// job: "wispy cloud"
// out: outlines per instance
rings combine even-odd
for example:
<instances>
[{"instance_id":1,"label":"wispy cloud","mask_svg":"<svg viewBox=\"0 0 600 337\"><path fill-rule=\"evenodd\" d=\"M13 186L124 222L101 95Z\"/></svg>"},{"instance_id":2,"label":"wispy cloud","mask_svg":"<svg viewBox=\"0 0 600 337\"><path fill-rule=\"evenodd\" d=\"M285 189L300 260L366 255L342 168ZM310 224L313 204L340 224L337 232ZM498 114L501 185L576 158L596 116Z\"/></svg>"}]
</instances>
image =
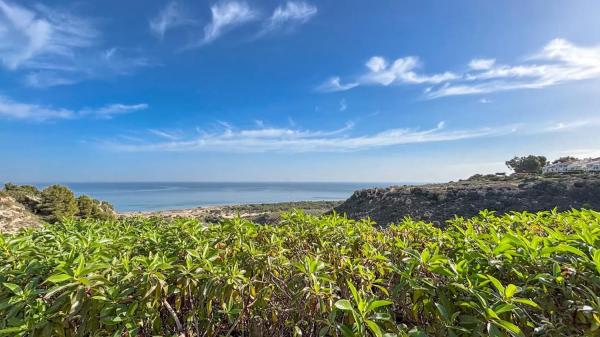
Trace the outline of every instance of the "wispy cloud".
<instances>
[{"instance_id":1,"label":"wispy cloud","mask_svg":"<svg viewBox=\"0 0 600 337\"><path fill-rule=\"evenodd\" d=\"M234 1L223 1L211 6L211 22L204 27L204 35L201 44L206 44L212 42L228 31L236 27L254 20L258 19L259 15L258 11L251 8L246 2Z\"/></svg>"},{"instance_id":2,"label":"wispy cloud","mask_svg":"<svg viewBox=\"0 0 600 337\"><path fill-rule=\"evenodd\" d=\"M33 104L16 102L6 97L0 96L0 116L15 119L21 119L41 121L51 119L67 119L75 117L75 112L69 109L55 108Z\"/></svg>"},{"instance_id":3,"label":"wispy cloud","mask_svg":"<svg viewBox=\"0 0 600 337\"><path fill-rule=\"evenodd\" d=\"M485 59L479 58L471 60L468 65L469 71L462 73L447 71L430 75L417 72L421 64L417 57L411 56L397 59L392 63L380 56L375 56L368 60L366 64L368 71L350 83L357 84L352 86L334 85L342 82L339 76L332 77L317 88L331 89L322 91L337 91L348 90L361 85L377 85L388 86L394 84L430 85L425 91L425 96L430 99L458 95L486 94L495 92L522 89L537 89L568 82L600 78L600 46L585 47L576 45L564 39L553 39L543 49L519 64L511 65L500 64L493 58Z\"/></svg>"},{"instance_id":4,"label":"wispy cloud","mask_svg":"<svg viewBox=\"0 0 600 337\"><path fill-rule=\"evenodd\" d=\"M378 133L365 135L350 135L354 124L348 124L344 127L336 130L326 131L320 131L284 128L266 127L251 129L238 129L229 127L218 133L202 132L198 135L185 139L164 141L163 136L156 140L148 140L140 142L103 141L102 145L113 150L124 151L208 151L231 152L317 152L350 151L405 144L451 141L491 136L513 132L513 128L488 128L457 130L448 130L442 121L436 127L426 130L402 128L386 130Z\"/></svg>"},{"instance_id":5,"label":"wispy cloud","mask_svg":"<svg viewBox=\"0 0 600 337\"><path fill-rule=\"evenodd\" d=\"M469 68L473 70L487 70L491 68L495 65L496 60L494 59L474 59L469 62Z\"/></svg>"},{"instance_id":6,"label":"wispy cloud","mask_svg":"<svg viewBox=\"0 0 600 337\"><path fill-rule=\"evenodd\" d=\"M342 112L347 110L347 107L348 109L347 103L345 99L342 99L339 104L339 111L343 111Z\"/></svg>"},{"instance_id":7,"label":"wispy cloud","mask_svg":"<svg viewBox=\"0 0 600 337\"><path fill-rule=\"evenodd\" d=\"M163 130L155 129L149 129L148 132L162 138L174 141L175 140L177 140L181 138L180 132L167 131Z\"/></svg>"},{"instance_id":8,"label":"wispy cloud","mask_svg":"<svg viewBox=\"0 0 600 337\"><path fill-rule=\"evenodd\" d=\"M123 104L112 104L97 108L85 108L78 110L51 107L37 104L18 102L4 96L0 96L0 117L23 120L40 121L63 119L73 119L85 117L91 117L101 119L108 119L112 118L116 115L128 113L143 110L148 108L148 104L135 104L131 105Z\"/></svg>"},{"instance_id":9,"label":"wispy cloud","mask_svg":"<svg viewBox=\"0 0 600 337\"><path fill-rule=\"evenodd\" d=\"M13 70L22 67L35 67L39 64L44 64L53 58L69 59L79 50L91 46L98 35L92 24L87 20L64 13L54 11L46 7L38 6L34 9L26 8L16 4L0 0L0 58L4 66Z\"/></svg>"},{"instance_id":10,"label":"wispy cloud","mask_svg":"<svg viewBox=\"0 0 600 337\"><path fill-rule=\"evenodd\" d=\"M179 3L174 1L171 1L153 18L149 22L149 28L154 35L161 40L163 40L164 36L167 31L180 26L196 24L196 21L189 17Z\"/></svg>"},{"instance_id":11,"label":"wispy cloud","mask_svg":"<svg viewBox=\"0 0 600 337\"><path fill-rule=\"evenodd\" d=\"M307 22L318 13L317 7L306 2L292 1L287 1L284 6L279 6L274 10L272 14L264 23L263 29L261 33L262 34L279 30L290 30L296 26Z\"/></svg>"},{"instance_id":12,"label":"wispy cloud","mask_svg":"<svg viewBox=\"0 0 600 337\"><path fill-rule=\"evenodd\" d=\"M147 103L142 103L138 104L113 104L107 105L103 107L97 108L86 108L79 111L78 115L83 116L93 116L100 119L110 119L117 115L126 114L138 111L145 110L149 107Z\"/></svg>"},{"instance_id":13,"label":"wispy cloud","mask_svg":"<svg viewBox=\"0 0 600 337\"><path fill-rule=\"evenodd\" d=\"M71 84L87 79L128 73L141 66L146 66L150 63L145 58L133 55L120 49L101 47L101 33L96 29L94 20L77 16L65 11L39 5L28 7L6 1L0 0L0 64L9 70L24 73L24 83L33 87L42 87Z\"/></svg>"},{"instance_id":14,"label":"wispy cloud","mask_svg":"<svg viewBox=\"0 0 600 337\"><path fill-rule=\"evenodd\" d=\"M412 56L396 59L393 63L389 64L387 60L379 56L374 56L365 64L369 71L359 79L362 84L377 84L387 86L391 84L436 84L453 80L459 76L451 72L446 72L438 74L428 75L416 73L416 69L420 66L418 58Z\"/></svg>"},{"instance_id":15,"label":"wispy cloud","mask_svg":"<svg viewBox=\"0 0 600 337\"><path fill-rule=\"evenodd\" d=\"M345 83L341 83L341 78L336 76L330 78L326 81L317 87L316 90L320 92L331 92L344 91L349 90L360 85L356 82Z\"/></svg>"},{"instance_id":16,"label":"wispy cloud","mask_svg":"<svg viewBox=\"0 0 600 337\"><path fill-rule=\"evenodd\" d=\"M324 92L343 91L352 89L360 85L377 85L388 86L394 84L437 84L457 79L460 76L451 72L447 72L429 75L425 74L421 74L416 71L420 66L420 62L417 57L411 56L397 59L390 63L388 60L380 56L374 56L369 59L365 65L368 71L353 81L343 85L339 76L332 77L317 87L318 91Z\"/></svg>"},{"instance_id":17,"label":"wispy cloud","mask_svg":"<svg viewBox=\"0 0 600 337\"><path fill-rule=\"evenodd\" d=\"M587 118L585 119L578 119L576 120L551 123L552 124L537 129L531 130L535 133L546 133L561 132L565 132L587 127L591 127L600 126L600 118Z\"/></svg>"}]
</instances>

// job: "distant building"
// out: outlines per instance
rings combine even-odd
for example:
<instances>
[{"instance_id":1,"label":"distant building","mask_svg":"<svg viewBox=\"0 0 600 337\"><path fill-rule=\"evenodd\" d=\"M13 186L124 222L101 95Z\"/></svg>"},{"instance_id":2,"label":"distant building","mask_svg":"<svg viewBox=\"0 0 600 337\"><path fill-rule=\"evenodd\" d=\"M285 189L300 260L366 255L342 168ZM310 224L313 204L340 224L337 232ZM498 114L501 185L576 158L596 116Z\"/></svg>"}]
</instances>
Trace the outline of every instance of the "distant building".
<instances>
[{"instance_id":1,"label":"distant building","mask_svg":"<svg viewBox=\"0 0 600 337\"><path fill-rule=\"evenodd\" d=\"M543 174L560 173L590 172L600 172L600 158L590 158L588 159L576 160L564 162L560 162L546 165L542 170Z\"/></svg>"}]
</instances>

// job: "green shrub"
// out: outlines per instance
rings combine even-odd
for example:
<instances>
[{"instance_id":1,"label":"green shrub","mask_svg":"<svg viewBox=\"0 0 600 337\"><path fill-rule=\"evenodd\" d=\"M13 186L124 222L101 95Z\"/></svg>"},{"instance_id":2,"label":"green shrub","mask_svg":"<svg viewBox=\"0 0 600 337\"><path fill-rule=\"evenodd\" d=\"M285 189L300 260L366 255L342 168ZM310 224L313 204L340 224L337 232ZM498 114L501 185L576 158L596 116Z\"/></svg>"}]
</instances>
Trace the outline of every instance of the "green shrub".
<instances>
[{"instance_id":1,"label":"green shrub","mask_svg":"<svg viewBox=\"0 0 600 337\"><path fill-rule=\"evenodd\" d=\"M4 187L4 191L7 195L11 196L14 200L23 205L31 212L35 212L41 200L41 193L35 186L27 185L18 185L10 183L6 183Z\"/></svg>"},{"instance_id":2,"label":"green shrub","mask_svg":"<svg viewBox=\"0 0 600 337\"><path fill-rule=\"evenodd\" d=\"M94 213L96 208L96 204L95 204L93 199L85 195L82 195L77 198L77 203L78 211L77 215L79 218L86 219L90 219Z\"/></svg>"},{"instance_id":3,"label":"green shrub","mask_svg":"<svg viewBox=\"0 0 600 337\"><path fill-rule=\"evenodd\" d=\"M217 224L204 224L192 219L175 220L132 218L116 221L67 221L0 237L0 335L11 336L373 336L598 336L600 323L600 213L587 210L567 212L514 213L500 216L485 212L473 219L455 218L444 231L427 223L406 220L382 230L367 221L358 222L334 215L319 218L296 212L285 214L277 225L263 226L237 218Z\"/></svg>"},{"instance_id":4,"label":"green shrub","mask_svg":"<svg viewBox=\"0 0 600 337\"><path fill-rule=\"evenodd\" d=\"M537 156L531 155L524 157L516 157L504 163L516 173L533 173L538 174L542 173L542 168L548 163L547 158L543 156Z\"/></svg>"},{"instance_id":5,"label":"green shrub","mask_svg":"<svg viewBox=\"0 0 600 337\"><path fill-rule=\"evenodd\" d=\"M59 185L51 185L43 190L41 193L41 202L38 208L38 214L45 220L49 222L55 222L65 218L69 218L75 216L78 212L78 204L73 192L68 189L67 187Z\"/></svg>"}]
</instances>

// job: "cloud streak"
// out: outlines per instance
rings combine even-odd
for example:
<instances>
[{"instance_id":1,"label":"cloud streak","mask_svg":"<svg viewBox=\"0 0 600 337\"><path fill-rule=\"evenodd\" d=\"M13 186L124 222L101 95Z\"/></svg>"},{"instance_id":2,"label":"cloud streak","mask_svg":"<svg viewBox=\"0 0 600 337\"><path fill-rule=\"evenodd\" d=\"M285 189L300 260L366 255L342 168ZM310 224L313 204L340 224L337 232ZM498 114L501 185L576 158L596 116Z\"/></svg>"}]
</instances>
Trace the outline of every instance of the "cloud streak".
<instances>
[{"instance_id":1,"label":"cloud streak","mask_svg":"<svg viewBox=\"0 0 600 337\"><path fill-rule=\"evenodd\" d=\"M392 62L380 56L375 56L369 59L366 63L367 72L352 81L348 81L351 85L343 86L340 77L336 76L329 79L316 88L320 91L325 92L349 90L358 86L386 86L403 84L408 85L429 85L424 92L426 98L433 99L442 97L463 95L486 94L502 91L525 89L538 89L569 82L600 78L600 46L578 46L564 39L557 38L546 44L541 50L521 63L512 65L499 64L495 58L482 58L472 59L469 63L467 72L460 73L449 71L432 74L426 74L419 72L421 65L420 59L414 56L399 58Z\"/></svg>"},{"instance_id":2,"label":"cloud streak","mask_svg":"<svg viewBox=\"0 0 600 337\"><path fill-rule=\"evenodd\" d=\"M283 6L279 6L274 10L272 14L264 23L262 34L280 30L290 30L297 26L307 22L318 13L317 7L305 2L289 1Z\"/></svg>"},{"instance_id":3,"label":"cloud streak","mask_svg":"<svg viewBox=\"0 0 600 337\"><path fill-rule=\"evenodd\" d=\"M513 128L488 128L457 130L448 130L442 121L436 127L424 130L403 128L391 129L373 134L356 136L351 135L353 124L348 124L342 128L330 131L318 131L297 129L264 127L252 129L235 129L228 125L222 132L215 133L202 131L199 136L191 137L184 139L170 139L166 141L162 135L158 134L158 139L126 143L115 141L105 141L100 144L112 150L133 152L144 151L180 151L187 152L191 151L222 152L337 152L361 150L389 146L408 144L451 141L500 135L513 132Z\"/></svg>"},{"instance_id":4,"label":"cloud streak","mask_svg":"<svg viewBox=\"0 0 600 337\"><path fill-rule=\"evenodd\" d=\"M138 68L150 65L149 61L133 52L111 47L101 47L101 35L96 28L93 20L77 16L67 12L40 5L26 7L3 0L0 0L0 65L11 71L23 73L25 85L37 88L72 84L83 80L130 73Z\"/></svg>"},{"instance_id":5,"label":"cloud streak","mask_svg":"<svg viewBox=\"0 0 600 337\"><path fill-rule=\"evenodd\" d=\"M149 21L149 28L154 35L162 41L167 31L185 25L192 25L196 23L193 19L189 18L178 2L172 1L167 4L157 15Z\"/></svg>"},{"instance_id":6,"label":"cloud streak","mask_svg":"<svg viewBox=\"0 0 600 337\"><path fill-rule=\"evenodd\" d=\"M76 119L86 117L90 117L100 119L110 119L117 115L135 112L147 109L148 105L144 103L140 104L112 104L97 108L85 108L78 110L74 110L29 103L18 102L4 96L0 96L0 116L9 119L37 121L41 121L67 119Z\"/></svg>"},{"instance_id":7,"label":"cloud streak","mask_svg":"<svg viewBox=\"0 0 600 337\"><path fill-rule=\"evenodd\" d=\"M258 11L251 8L246 2L232 1L227 1L221 2L211 6L211 22L204 27L204 36L201 44L207 44L212 42L228 31L229 31L241 25L252 21L258 19L259 15Z\"/></svg>"}]
</instances>

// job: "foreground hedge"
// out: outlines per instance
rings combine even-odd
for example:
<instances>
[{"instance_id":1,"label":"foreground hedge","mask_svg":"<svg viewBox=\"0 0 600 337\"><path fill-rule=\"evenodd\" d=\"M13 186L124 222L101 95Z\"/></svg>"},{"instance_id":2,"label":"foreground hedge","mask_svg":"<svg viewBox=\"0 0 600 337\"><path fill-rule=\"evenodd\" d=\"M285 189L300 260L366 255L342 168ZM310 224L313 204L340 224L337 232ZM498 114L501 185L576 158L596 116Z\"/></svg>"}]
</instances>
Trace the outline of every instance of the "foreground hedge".
<instances>
[{"instance_id":1,"label":"foreground hedge","mask_svg":"<svg viewBox=\"0 0 600 337\"><path fill-rule=\"evenodd\" d=\"M383 230L366 221L357 222L337 216L317 218L298 213L286 214L278 226L261 226L239 219L208 226L193 220L130 219L114 222L74 221L0 237L0 335L17 336L432 336L600 336L600 213L585 210L568 212L516 213L499 217L487 212L472 220L455 219L444 231L425 223L408 220Z\"/></svg>"}]
</instances>

